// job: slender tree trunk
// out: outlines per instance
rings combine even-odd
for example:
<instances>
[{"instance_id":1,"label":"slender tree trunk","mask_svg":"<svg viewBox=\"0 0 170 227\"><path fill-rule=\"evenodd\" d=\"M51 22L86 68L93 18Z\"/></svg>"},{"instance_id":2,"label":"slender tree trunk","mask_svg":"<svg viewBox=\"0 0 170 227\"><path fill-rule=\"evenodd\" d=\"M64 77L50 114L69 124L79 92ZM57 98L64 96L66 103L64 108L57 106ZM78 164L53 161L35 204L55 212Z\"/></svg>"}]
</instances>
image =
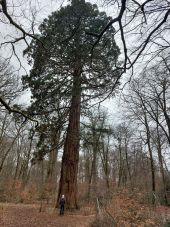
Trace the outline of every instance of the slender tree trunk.
<instances>
[{"instance_id":1,"label":"slender tree trunk","mask_svg":"<svg viewBox=\"0 0 170 227\"><path fill-rule=\"evenodd\" d=\"M120 140L119 138L119 166L118 181L118 187L120 187L122 182L122 176L123 170L122 155L121 138Z\"/></svg>"},{"instance_id":2,"label":"slender tree trunk","mask_svg":"<svg viewBox=\"0 0 170 227\"><path fill-rule=\"evenodd\" d=\"M34 135L34 131L30 130L30 134L29 135L30 139L30 143L29 144L28 150L26 150L27 154L26 152L24 163L23 162L21 168L20 172L20 176L22 179L22 184L23 190L27 184L27 183L29 179L29 164L31 159L31 155L33 142Z\"/></svg>"},{"instance_id":3,"label":"slender tree trunk","mask_svg":"<svg viewBox=\"0 0 170 227\"><path fill-rule=\"evenodd\" d=\"M134 144L133 148L133 152L132 150L133 156L133 163L134 163L132 167L132 174L133 178L132 176L133 181L132 185L133 183L133 186L136 180L137 174L136 168L137 170L136 165L136 158L137 160L136 155L136 147Z\"/></svg>"},{"instance_id":4,"label":"slender tree trunk","mask_svg":"<svg viewBox=\"0 0 170 227\"><path fill-rule=\"evenodd\" d=\"M168 177L168 181L170 181L170 176L169 169L163 156L162 157L163 162L166 172L166 177Z\"/></svg>"},{"instance_id":5,"label":"slender tree trunk","mask_svg":"<svg viewBox=\"0 0 170 227\"><path fill-rule=\"evenodd\" d=\"M92 158L91 171L90 175L89 182L88 197L90 198L91 192L96 193L97 177L97 148L98 150L97 144L98 144L97 140L98 140L97 138L95 126L92 129Z\"/></svg>"},{"instance_id":6,"label":"slender tree trunk","mask_svg":"<svg viewBox=\"0 0 170 227\"><path fill-rule=\"evenodd\" d=\"M101 158L103 169L105 176L106 186L108 190L110 186L109 181L109 171L110 173L109 168L109 135L108 137L108 141L106 145L106 149L105 150L105 145L103 140L101 152L100 150L99 148L99 153Z\"/></svg>"},{"instance_id":7,"label":"slender tree trunk","mask_svg":"<svg viewBox=\"0 0 170 227\"><path fill-rule=\"evenodd\" d=\"M97 178L97 148L95 143L94 141L93 150L93 157L91 171L91 182L89 183L92 183L94 192L96 192Z\"/></svg>"},{"instance_id":8,"label":"slender tree trunk","mask_svg":"<svg viewBox=\"0 0 170 227\"><path fill-rule=\"evenodd\" d=\"M84 153L85 165L85 182L88 182L89 184L90 172L90 152L88 147L86 150L86 153Z\"/></svg>"},{"instance_id":9,"label":"slender tree trunk","mask_svg":"<svg viewBox=\"0 0 170 227\"><path fill-rule=\"evenodd\" d=\"M20 161L20 157L21 153L20 155L21 151L21 147L19 142L18 140L17 149L17 161L15 171L14 178L14 182L13 187L15 183L15 181L16 181L19 169ZM23 139L22 137L21 142L22 144Z\"/></svg>"},{"instance_id":10,"label":"slender tree trunk","mask_svg":"<svg viewBox=\"0 0 170 227\"><path fill-rule=\"evenodd\" d=\"M17 133L10 146L7 150L2 158L0 166L0 174L2 170L6 159L9 153L12 149L14 145L16 142L16 141L20 134L21 130L23 126L19 126L21 127L17 130Z\"/></svg>"},{"instance_id":11,"label":"slender tree trunk","mask_svg":"<svg viewBox=\"0 0 170 227\"><path fill-rule=\"evenodd\" d=\"M91 191L95 192L96 193L97 176L96 163L97 159L96 161L97 157L96 154L96 150L93 149L93 157L92 161L91 170L89 181L89 187L88 194L90 198Z\"/></svg>"},{"instance_id":12,"label":"slender tree trunk","mask_svg":"<svg viewBox=\"0 0 170 227\"><path fill-rule=\"evenodd\" d=\"M3 137L4 134L8 125L9 124L6 124L8 113L6 113L3 120L1 128L0 139L0 145L2 143Z\"/></svg>"},{"instance_id":13,"label":"slender tree trunk","mask_svg":"<svg viewBox=\"0 0 170 227\"><path fill-rule=\"evenodd\" d=\"M166 97L166 83L164 83L163 86L163 104L161 103L165 119L166 123L167 123L168 131L169 139L170 137L170 118L167 112L167 107L166 100L167 102Z\"/></svg>"},{"instance_id":14,"label":"slender tree trunk","mask_svg":"<svg viewBox=\"0 0 170 227\"><path fill-rule=\"evenodd\" d=\"M108 190L110 188L109 177L109 172L110 174L109 167L109 159L108 155L109 151L108 146L107 147L105 157L105 169L104 167L105 174L106 186Z\"/></svg>"},{"instance_id":15,"label":"slender tree trunk","mask_svg":"<svg viewBox=\"0 0 170 227\"><path fill-rule=\"evenodd\" d=\"M78 69L74 71L73 78L73 84L72 95L70 111L69 118L69 122L67 130L66 138L64 146L64 150L62 159L61 174L58 195L58 201L62 194L64 194L66 198L66 207L70 209L76 209L78 208L77 199L77 175L78 171L79 149L79 144L80 122L80 113L81 91L81 81L80 83L81 75L81 71L82 70Z\"/></svg>"},{"instance_id":16,"label":"slender tree trunk","mask_svg":"<svg viewBox=\"0 0 170 227\"><path fill-rule=\"evenodd\" d=\"M168 201L166 191L166 181L165 177L163 164L162 153L161 144L159 131L158 124L157 125L157 150L158 154L159 166L162 177L162 181L164 194L164 198L165 204L168 204Z\"/></svg>"},{"instance_id":17,"label":"slender tree trunk","mask_svg":"<svg viewBox=\"0 0 170 227\"><path fill-rule=\"evenodd\" d=\"M109 171L110 173L109 168L109 136L107 136L107 138L106 151L104 148L104 140L103 143L103 164L105 174L106 186L108 190L110 186L109 181Z\"/></svg>"},{"instance_id":18,"label":"slender tree trunk","mask_svg":"<svg viewBox=\"0 0 170 227\"><path fill-rule=\"evenodd\" d=\"M46 179L46 183L52 184L50 185L53 186L55 185L55 181L54 177L57 175L56 170L56 166L58 154L58 147L57 149L60 139L60 134L61 134L59 130L56 134L54 131L54 135L52 139L51 146L55 148L52 150L51 151L49 155L49 161L48 166Z\"/></svg>"},{"instance_id":19,"label":"slender tree trunk","mask_svg":"<svg viewBox=\"0 0 170 227\"><path fill-rule=\"evenodd\" d=\"M150 139L151 139L149 126L148 123L147 119L146 112L144 112L146 132L147 140L148 149L150 158L151 173L152 179L152 192L155 193L155 174L154 163L152 151L151 146ZM152 198L152 202L155 203L155 198L153 194Z\"/></svg>"},{"instance_id":20,"label":"slender tree trunk","mask_svg":"<svg viewBox=\"0 0 170 227\"><path fill-rule=\"evenodd\" d=\"M56 149L53 149L49 154L48 168L47 173L46 182L51 182L52 178L53 178L55 165L56 159L56 154L57 156L56 151Z\"/></svg>"},{"instance_id":21,"label":"slender tree trunk","mask_svg":"<svg viewBox=\"0 0 170 227\"><path fill-rule=\"evenodd\" d=\"M40 178L40 186L39 184L40 188L39 190L40 194L40 202L41 200L40 205L39 212L42 212L43 210L43 200L45 196L44 195L44 188L45 190L44 185L44 164L42 159L39 164L40 170L40 175L41 173Z\"/></svg>"},{"instance_id":22,"label":"slender tree trunk","mask_svg":"<svg viewBox=\"0 0 170 227\"><path fill-rule=\"evenodd\" d=\"M94 161L94 157L92 157L91 168L89 172L89 176L88 185L88 199L90 199L91 193L91 187L92 179L93 171Z\"/></svg>"},{"instance_id":23,"label":"slender tree trunk","mask_svg":"<svg viewBox=\"0 0 170 227\"><path fill-rule=\"evenodd\" d=\"M130 182L131 188L133 188L132 184L132 180L130 167L128 159L128 143L126 137L125 140L125 150L126 162L128 173Z\"/></svg>"}]
</instances>

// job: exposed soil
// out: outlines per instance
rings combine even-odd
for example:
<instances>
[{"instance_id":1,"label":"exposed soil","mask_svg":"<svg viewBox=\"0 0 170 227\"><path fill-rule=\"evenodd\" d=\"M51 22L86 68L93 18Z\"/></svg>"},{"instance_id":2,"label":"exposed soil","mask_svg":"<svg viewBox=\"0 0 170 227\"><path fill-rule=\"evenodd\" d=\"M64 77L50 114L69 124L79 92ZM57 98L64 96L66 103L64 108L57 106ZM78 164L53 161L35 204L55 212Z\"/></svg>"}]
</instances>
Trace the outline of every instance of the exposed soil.
<instances>
[{"instance_id":1,"label":"exposed soil","mask_svg":"<svg viewBox=\"0 0 170 227\"><path fill-rule=\"evenodd\" d=\"M39 212L39 207L36 205L13 204L12 204L0 204L0 226L3 227L89 227L94 220L96 215L92 214L86 216L80 213L71 213L65 212L65 216L60 216L57 209L49 208L48 208L43 212Z\"/></svg>"}]
</instances>

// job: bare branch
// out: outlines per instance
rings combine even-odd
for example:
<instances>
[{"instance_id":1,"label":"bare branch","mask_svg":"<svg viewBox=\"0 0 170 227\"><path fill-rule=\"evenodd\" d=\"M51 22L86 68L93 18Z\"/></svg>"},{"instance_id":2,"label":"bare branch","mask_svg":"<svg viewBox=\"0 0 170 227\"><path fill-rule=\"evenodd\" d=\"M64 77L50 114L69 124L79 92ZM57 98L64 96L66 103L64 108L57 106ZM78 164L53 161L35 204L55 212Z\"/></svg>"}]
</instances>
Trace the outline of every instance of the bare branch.
<instances>
[{"instance_id":1,"label":"bare branch","mask_svg":"<svg viewBox=\"0 0 170 227\"><path fill-rule=\"evenodd\" d=\"M24 116L26 121L28 119L36 123L36 126L34 127L38 127L39 123L38 121L28 116L24 113L18 110L11 108L4 99L0 96L0 103L10 112L8 113L14 112L12 113L17 113L23 116L23 118Z\"/></svg>"},{"instance_id":2,"label":"bare branch","mask_svg":"<svg viewBox=\"0 0 170 227\"><path fill-rule=\"evenodd\" d=\"M148 43L150 40L150 39L155 32L165 23L167 19L170 12L170 8L166 13L163 19L150 33L145 41L143 46L132 63L132 65L135 64L135 63L138 59L146 47ZM129 69L131 68L131 64L129 67L126 68Z\"/></svg>"},{"instance_id":3,"label":"bare branch","mask_svg":"<svg viewBox=\"0 0 170 227\"><path fill-rule=\"evenodd\" d=\"M26 40L25 39L26 35L27 36L32 38L42 43L36 36L25 31L20 25L15 22L9 14L7 8L6 0L1 0L0 3L2 7L2 11L4 14L8 19L10 23L11 24L23 33L23 37L17 39L20 39L16 41L18 41L22 39Z\"/></svg>"}]
</instances>

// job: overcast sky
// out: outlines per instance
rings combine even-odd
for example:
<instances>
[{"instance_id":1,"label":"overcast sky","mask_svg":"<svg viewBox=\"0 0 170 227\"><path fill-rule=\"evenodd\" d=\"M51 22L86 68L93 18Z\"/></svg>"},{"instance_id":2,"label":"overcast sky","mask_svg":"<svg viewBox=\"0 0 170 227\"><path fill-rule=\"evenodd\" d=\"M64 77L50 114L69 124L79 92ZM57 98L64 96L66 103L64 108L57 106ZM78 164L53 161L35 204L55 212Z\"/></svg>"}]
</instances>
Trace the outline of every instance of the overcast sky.
<instances>
[{"instance_id":1,"label":"overcast sky","mask_svg":"<svg viewBox=\"0 0 170 227\"><path fill-rule=\"evenodd\" d=\"M9 5L9 9L13 17L25 30L30 31L32 19L35 15L35 23L34 21L35 27L34 25L35 32L38 32L38 25L42 22L44 18L51 14L51 12L60 9L60 7L66 5L68 1L66 0L53 0L49 1L43 0L39 1L35 0L19 0L21 1L13 0L14 8L13 5ZM30 66L28 65L26 57L23 57L23 51L26 47L26 44L22 41L15 45L15 51L21 62L23 67L21 69L20 64L16 56L11 57L11 64L13 64L15 69L19 69L20 68L19 73L21 75L25 74L29 72ZM0 39L1 43L11 40L16 37L20 36L20 32L10 25L5 24L0 21ZM108 108L110 112L116 116L119 115L118 102L118 98L116 99L106 100L103 104ZM115 17L116 13L112 7L105 5L104 7L101 2L104 2L99 0L89 1L89 2L97 4L101 11L106 11L107 15L110 16ZM7 45L3 45L0 50L0 55L5 58L11 55L12 46L9 44ZM22 96L19 100L20 103L24 104L24 103L28 104L30 99L30 94L29 90L24 92ZM116 41L120 48L122 44L119 37ZM122 85L126 81L127 76L125 74L122 80ZM4 23L6 20L6 18L3 18Z\"/></svg>"}]
</instances>

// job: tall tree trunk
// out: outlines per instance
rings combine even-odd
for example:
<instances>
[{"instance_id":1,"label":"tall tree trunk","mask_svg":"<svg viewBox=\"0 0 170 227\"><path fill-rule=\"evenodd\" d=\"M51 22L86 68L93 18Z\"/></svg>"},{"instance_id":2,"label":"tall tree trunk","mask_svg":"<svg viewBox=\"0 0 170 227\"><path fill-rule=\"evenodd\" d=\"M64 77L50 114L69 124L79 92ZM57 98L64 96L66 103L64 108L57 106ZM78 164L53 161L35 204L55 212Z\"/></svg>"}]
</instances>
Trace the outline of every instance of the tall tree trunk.
<instances>
[{"instance_id":1,"label":"tall tree trunk","mask_svg":"<svg viewBox=\"0 0 170 227\"><path fill-rule=\"evenodd\" d=\"M88 194L88 198L90 198L91 194L92 193L96 193L97 176L97 171L96 166L97 168L96 164L97 166L97 154L96 149L93 148L93 156L92 160L91 169L89 180Z\"/></svg>"},{"instance_id":2,"label":"tall tree trunk","mask_svg":"<svg viewBox=\"0 0 170 227\"><path fill-rule=\"evenodd\" d=\"M93 186L93 191L96 192L97 180L97 147L95 135L96 136L95 134L93 137L93 157L91 171L91 182Z\"/></svg>"},{"instance_id":3,"label":"tall tree trunk","mask_svg":"<svg viewBox=\"0 0 170 227\"><path fill-rule=\"evenodd\" d=\"M1 128L0 137L0 144L2 143L4 132L5 134L6 129L8 126L8 124L6 124L8 113L6 113L3 120Z\"/></svg>"},{"instance_id":4,"label":"tall tree trunk","mask_svg":"<svg viewBox=\"0 0 170 227\"><path fill-rule=\"evenodd\" d=\"M84 152L85 166L85 182L89 183L90 175L90 153L89 148L86 148L86 153Z\"/></svg>"},{"instance_id":5,"label":"tall tree trunk","mask_svg":"<svg viewBox=\"0 0 170 227\"><path fill-rule=\"evenodd\" d=\"M166 182L164 170L163 164L162 153L161 143L159 131L158 124L157 125L157 150L158 154L159 166L162 177L162 181L164 194L164 198L165 204L168 204L168 200L166 192Z\"/></svg>"},{"instance_id":6,"label":"tall tree trunk","mask_svg":"<svg viewBox=\"0 0 170 227\"><path fill-rule=\"evenodd\" d=\"M107 145L105 157L105 159L104 170L105 174L106 186L108 190L110 188L109 177L109 171L110 173L109 168L109 156L108 158L109 150L108 145Z\"/></svg>"},{"instance_id":7,"label":"tall tree trunk","mask_svg":"<svg viewBox=\"0 0 170 227\"><path fill-rule=\"evenodd\" d=\"M146 130L147 142L148 148L150 159L151 172L152 180L152 193L155 193L155 174L154 163L152 151L151 147L151 143L150 139L151 139L149 126L148 124L146 112L144 110L145 124ZM152 202L155 203L155 198L153 194L152 197Z\"/></svg>"},{"instance_id":8,"label":"tall tree trunk","mask_svg":"<svg viewBox=\"0 0 170 227\"><path fill-rule=\"evenodd\" d=\"M31 154L33 142L34 134L35 133L34 130L31 129L30 132L29 136L30 140L30 144L29 145L28 150L26 150L26 153L24 161L22 164L20 172L20 176L22 179L22 185L23 189L24 189L29 179L29 165L31 158Z\"/></svg>"},{"instance_id":9,"label":"tall tree trunk","mask_svg":"<svg viewBox=\"0 0 170 227\"><path fill-rule=\"evenodd\" d=\"M18 145L17 143L17 159L15 171L14 176L13 180L14 178L14 182L13 187L14 185L18 175L19 168L20 162L21 148L19 141L17 141ZM21 145L23 141L23 138L21 138Z\"/></svg>"},{"instance_id":10,"label":"tall tree trunk","mask_svg":"<svg viewBox=\"0 0 170 227\"><path fill-rule=\"evenodd\" d=\"M92 159L91 170L89 180L88 197L89 199L91 195L91 193L96 194L97 190L96 185L97 187L97 152L99 139L97 137L95 126L93 126L92 129Z\"/></svg>"},{"instance_id":11,"label":"tall tree trunk","mask_svg":"<svg viewBox=\"0 0 170 227\"><path fill-rule=\"evenodd\" d=\"M103 139L101 151L99 148L99 153L101 158L103 169L105 176L106 186L108 190L110 186L109 181L109 171L110 173L109 168L109 135L107 138L108 140L106 145L105 144ZM106 147L106 148L105 150L105 145Z\"/></svg>"},{"instance_id":12,"label":"tall tree trunk","mask_svg":"<svg viewBox=\"0 0 170 227\"><path fill-rule=\"evenodd\" d=\"M126 163L129 177L130 184L131 186L131 190L133 187L132 182L131 171L128 159L128 143L126 137L125 140L125 151Z\"/></svg>"},{"instance_id":13,"label":"tall tree trunk","mask_svg":"<svg viewBox=\"0 0 170 227\"><path fill-rule=\"evenodd\" d=\"M118 139L119 143L119 151L118 149L119 153L119 162L118 160L119 165L118 170L119 168L118 177L118 187L120 187L122 182L122 176L123 170L122 155L122 154L121 139Z\"/></svg>"},{"instance_id":14,"label":"tall tree trunk","mask_svg":"<svg viewBox=\"0 0 170 227\"><path fill-rule=\"evenodd\" d=\"M166 101L167 103L166 96L166 83L163 83L163 105L161 101L160 100L162 107L163 111L166 123L167 123L168 131L169 139L170 137L170 118L167 112L167 105Z\"/></svg>"},{"instance_id":15,"label":"tall tree trunk","mask_svg":"<svg viewBox=\"0 0 170 227\"><path fill-rule=\"evenodd\" d=\"M54 186L55 186L55 182L56 183L54 178L57 176L56 170L56 166L58 154L58 144L59 146L61 131L60 133L59 129L57 133L53 132L54 135L51 142L51 146L54 148L50 151L49 156L49 160L47 170L46 183L48 183Z\"/></svg>"},{"instance_id":16,"label":"tall tree trunk","mask_svg":"<svg viewBox=\"0 0 170 227\"><path fill-rule=\"evenodd\" d=\"M66 138L64 146L64 150L62 160L61 172L59 188L58 195L58 201L62 194L64 194L66 198L66 207L69 209L76 209L78 208L77 199L77 175L78 171L79 149L79 144L80 122L80 113L81 91L81 71L82 70L78 69L74 71L73 77L73 81L72 96L70 110L69 118L69 122L67 130Z\"/></svg>"},{"instance_id":17,"label":"tall tree trunk","mask_svg":"<svg viewBox=\"0 0 170 227\"><path fill-rule=\"evenodd\" d=\"M19 129L18 128L17 133L15 137L10 145L10 146L7 150L2 158L0 165L0 174L2 170L6 159L8 155L13 148L13 147L16 142L16 141L19 136L21 132L21 130L23 126L21 125Z\"/></svg>"}]
</instances>

